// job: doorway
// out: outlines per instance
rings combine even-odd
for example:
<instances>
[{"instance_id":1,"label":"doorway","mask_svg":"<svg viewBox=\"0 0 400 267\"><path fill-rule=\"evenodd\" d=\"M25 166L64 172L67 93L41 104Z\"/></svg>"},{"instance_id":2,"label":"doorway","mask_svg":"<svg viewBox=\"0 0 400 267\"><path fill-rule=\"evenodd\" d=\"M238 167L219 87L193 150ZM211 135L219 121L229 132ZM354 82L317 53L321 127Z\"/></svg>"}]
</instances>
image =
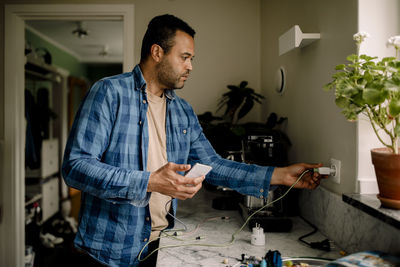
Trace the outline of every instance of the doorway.
<instances>
[{"instance_id":1,"label":"doorway","mask_svg":"<svg viewBox=\"0 0 400 267\"><path fill-rule=\"evenodd\" d=\"M0 194L2 195L2 219L0 223L0 266L24 266L25 240L24 228L25 224L25 198L25 132L24 85L25 81L24 72L25 59L24 54L25 38L24 33L26 20L80 20L84 19L99 20L108 20L121 19L123 23L123 72L132 70L134 59L133 53L134 49L134 7L130 4L114 4L110 5L98 4L68 5L50 4L46 5L38 4L36 5L5 5L5 49L4 60L5 64L4 73L4 141L2 147L2 155L6 155L1 163L4 175ZM67 122L62 125L61 145L65 146L67 131ZM65 113L61 116L66 117L66 101L63 108Z\"/></svg>"}]
</instances>

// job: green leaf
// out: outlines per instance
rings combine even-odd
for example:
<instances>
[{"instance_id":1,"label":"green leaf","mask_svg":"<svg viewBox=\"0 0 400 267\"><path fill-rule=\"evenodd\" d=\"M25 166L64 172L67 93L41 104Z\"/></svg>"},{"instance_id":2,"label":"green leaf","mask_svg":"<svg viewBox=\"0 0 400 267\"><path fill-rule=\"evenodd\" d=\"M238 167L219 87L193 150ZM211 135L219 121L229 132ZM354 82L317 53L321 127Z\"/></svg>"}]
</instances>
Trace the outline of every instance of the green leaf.
<instances>
[{"instance_id":1,"label":"green leaf","mask_svg":"<svg viewBox=\"0 0 400 267\"><path fill-rule=\"evenodd\" d=\"M340 87L341 91L341 94L345 96L352 97L352 96L357 94L360 91L357 88L357 87L347 84L346 84L342 87Z\"/></svg>"},{"instance_id":2,"label":"green leaf","mask_svg":"<svg viewBox=\"0 0 400 267\"><path fill-rule=\"evenodd\" d=\"M337 79L342 77L346 77L348 75L344 72L338 72L334 74L333 73L332 77Z\"/></svg>"},{"instance_id":3,"label":"green leaf","mask_svg":"<svg viewBox=\"0 0 400 267\"><path fill-rule=\"evenodd\" d=\"M375 67L375 62L371 61L368 61L363 64L362 65L363 68L368 68L366 69L371 68Z\"/></svg>"},{"instance_id":4,"label":"green leaf","mask_svg":"<svg viewBox=\"0 0 400 267\"><path fill-rule=\"evenodd\" d=\"M362 92L360 92L354 96L353 97L352 99L354 104L358 106L359 107L361 107L365 105L366 104L365 99L364 101L362 94L363 96Z\"/></svg>"},{"instance_id":5,"label":"green leaf","mask_svg":"<svg viewBox=\"0 0 400 267\"><path fill-rule=\"evenodd\" d=\"M390 103L389 104L389 114L393 116L394 117L398 116L400 113L400 100L398 99L392 99Z\"/></svg>"},{"instance_id":6,"label":"green leaf","mask_svg":"<svg viewBox=\"0 0 400 267\"><path fill-rule=\"evenodd\" d=\"M394 57L385 57L380 61L383 62L388 62L396 60L396 58Z\"/></svg>"},{"instance_id":7,"label":"green leaf","mask_svg":"<svg viewBox=\"0 0 400 267\"><path fill-rule=\"evenodd\" d=\"M395 128L394 126L394 131L396 135L396 136L400 136L400 125L398 124L396 124Z\"/></svg>"},{"instance_id":8,"label":"green leaf","mask_svg":"<svg viewBox=\"0 0 400 267\"><path fill-rule=\"evenodd\" d=\"M350 121L356 121L358 118L357 113L352 110L344 109L342 112L346 118Z\"/></svg>"},{"instance_id":9,"label":"green leaf","mask_svg":"<svg viewBox=\"0 0 400 267\"><path fill-rule=\"evenodd\" d=\"M353 62L357 61L358 57L358 56L354 54L350 54L352 55L349 55L346 59L349 61Z\"/></svg>"},{"instance_id":10,"label":"green leaf","mask_svg":"<svg viewBox=\"0 0 400 267\"><path fill-rule=\"evenodd\" d=\"M371 74L370 72L366 72L364 75L364 79L368 82L372 82L374 78Z\"/></svg>"},{"instance_id":11,"label":"green leaf","mask_svg":"<svg viewBox=\"0 0 400 267\"><path fill-rule=\"evenodd\" d=\"M392 79L385 82L385 88L389 91L393 92L398 93L400 92L400 81L396 78L393 77Z\"/></svg>"},{"instance_id":12,"label":"green leaf","mask_svg":"<svg viewBox=\"0 0 400 267\"><path fill-rule=\"evenodd\" d=\"M377 58L378 57L373 57L369 56L362 54L364 55L360 55L360 59L367 60L365 61L370 61Z\"/></svg>"},{"instance_id":13,"label":"green leaf","mask_svg":"<svg viewBox=\"0 0 400 267\"><path fill-rule=\"evenodd\" d=\"M377 105L382 103L386 100L385 99L383 92L379 90L375 89L368 88L364 90L363 94L363 98L366 102L367 104L372 105Z\"/></svg>"},{"instance_id":14,"label":"green leaf","mask_svg":"<svg viewBox=\"0 0 400 267\"><path fill-rule=\"evenodd\" d=\"M345 64L341 64L339 65L338 65L334 68L337 70L341 70L345 69L346 64L345 66Z\"/></svg>"},{"instance_id":15,"label":"green leaf","mask_svg":"<svg viewBox=\"0 0 400 267\"><path fill-rule=\"evenodd\" d=\"M349 104L349 102L347 98L343 97L339 97L335 99L335 101L336 105L340 108L346 108Z\"/></svg>"},{"instance_id":16,"label":"green leaf","mask_svg":"<svg viewBox=\"0 0 400 267\"><path fill-rule=\"evenodd\" d=\"M332 82L329 83L324 85L323 88L325 91L328 91L334 88L334 83Z\"/></svg>"}]
</instances>

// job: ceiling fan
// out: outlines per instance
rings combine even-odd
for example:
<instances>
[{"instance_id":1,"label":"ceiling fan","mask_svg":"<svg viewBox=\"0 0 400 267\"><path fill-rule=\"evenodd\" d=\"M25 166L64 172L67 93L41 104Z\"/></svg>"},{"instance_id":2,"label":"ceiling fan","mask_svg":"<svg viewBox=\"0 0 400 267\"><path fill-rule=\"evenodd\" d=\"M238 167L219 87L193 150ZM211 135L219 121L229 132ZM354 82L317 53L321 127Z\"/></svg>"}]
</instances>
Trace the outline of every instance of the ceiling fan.
<instances>
[{"instance_id":1,"label":"ceiling fan","mask_svg":"<svg viewBox=\"0 0 400 267\"><path fill-rule=\"evenodd\" d=\"M89 31L86 29L85 29L82 21L78 21L80 22L77 22L77 27L73 32L72 30L72 34L81 39L82 39L89 35Z\"/></svg>"}]
</instances>

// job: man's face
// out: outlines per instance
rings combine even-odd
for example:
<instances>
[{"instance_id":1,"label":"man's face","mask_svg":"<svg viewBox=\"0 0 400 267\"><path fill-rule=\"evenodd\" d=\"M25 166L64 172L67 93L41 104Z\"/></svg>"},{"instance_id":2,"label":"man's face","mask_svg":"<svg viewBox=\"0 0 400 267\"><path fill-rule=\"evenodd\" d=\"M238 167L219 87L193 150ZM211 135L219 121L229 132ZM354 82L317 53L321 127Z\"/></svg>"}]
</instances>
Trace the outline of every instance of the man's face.
<instances>
[{"instance_id":1,"label":"man's face","mask_svg":"<svg viewBox=\"0 0 400 267\"><path fill-rule=\"evenodd\" d=\"M192 60L194 56L194 41L192 37L186 33L178 30L176 33L174 40L174 44L171 48L168 53L163 55L162 59L157 66L158 81L163 88L167 89L180 89L184 87L184 83L187 79L192 68Z\"/></svg>"}]
</instances>

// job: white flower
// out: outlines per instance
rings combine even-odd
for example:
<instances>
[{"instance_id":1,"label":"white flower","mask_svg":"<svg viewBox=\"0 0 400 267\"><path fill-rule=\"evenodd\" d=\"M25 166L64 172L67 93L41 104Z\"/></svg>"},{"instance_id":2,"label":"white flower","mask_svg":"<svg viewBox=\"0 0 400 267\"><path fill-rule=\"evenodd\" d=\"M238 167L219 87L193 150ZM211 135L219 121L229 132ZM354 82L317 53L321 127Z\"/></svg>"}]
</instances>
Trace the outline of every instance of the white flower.
<instances>
[{"instance_id":1,"label":"white flower","mask_svg":"<svg viewBox=\"0 0 400 267\"><path fill-rule=\"evenodd\" d=\"M353 39L358 43L360 43L364 41L365 39L370 37L370 34L366 32L359 32L353 35Z\"/></svg>"},{"instance_id":2,"label":"white flower","mask_svg":"<svg viewBox=\"0 0 400 267\"><path fill-rule=\"evenodd\" d=\"M388 47L391 46L395 47L395 49L399 49L400 47L400 36L393 36L389 38L387 42L387 45Z\"/></svg>"}]
</instances>

